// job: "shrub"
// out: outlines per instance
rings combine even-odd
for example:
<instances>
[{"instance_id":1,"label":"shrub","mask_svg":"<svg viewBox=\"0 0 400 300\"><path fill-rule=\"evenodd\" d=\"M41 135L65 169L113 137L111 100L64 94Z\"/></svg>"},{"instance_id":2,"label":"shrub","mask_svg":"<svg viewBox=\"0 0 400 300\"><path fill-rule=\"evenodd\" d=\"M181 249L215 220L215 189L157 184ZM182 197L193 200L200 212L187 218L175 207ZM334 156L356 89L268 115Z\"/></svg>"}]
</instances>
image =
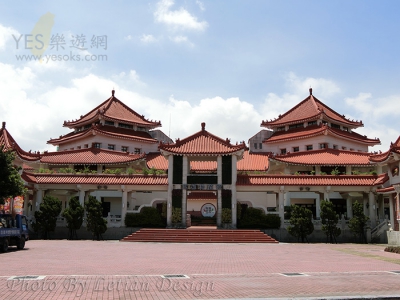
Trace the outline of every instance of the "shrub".
<instances>
[{"instance_id":1,"label":"shrub","mask_svg":"<svg viewBox=\"0 0 400 300\"><path fill-rule=\"evenodd\" d=\"M276 229L280 228L281 222L279 215L273 214L265 214L261 209L251 208L247 208L245 212L238 225L238 227L243 228L253 228Z\"/></svg>"},{"instance_id":2,"label":"shrub","mask_svg":"<svg viewBox=\"0 0 400 300\"><path fill-rule=\"evenodd\" d=\"M165 227L166 225L157 209L153 207L143 207L140 213L127 213L125 219L125 225L128 227L151 227L149 228Z\"/></svg>"},{"instance_id":3,"label":"shrub","mask_svg":"<svg viewBox=\"0 0 400 300\"><path fill-rule=\"evenodd\" d=\"M172 223L181 223L182 221L182 212L181 208L179 208L173 207L172 212Z\"/></svg>"},{"instance_id":4,"label":"shrub","mask_svg":"<svg viewBox=\"0 0 400 300\"><path fill-rule=\"evenodd\" d=\"M222 213L221 215L222 223L231 223L232 221L232 213L231 209L227 208L222 208Z\"/></svg>"},{"instance_id":5,"label":"shrub","mask_svg":"<svg viewBox=\"0 0 400 300\"><path fill-rule=\"evenodd\" d=\"M400 254L400 247L398 246L389 246L385 248L384 251L389 252Z\"/></svg>"}]
</instances>

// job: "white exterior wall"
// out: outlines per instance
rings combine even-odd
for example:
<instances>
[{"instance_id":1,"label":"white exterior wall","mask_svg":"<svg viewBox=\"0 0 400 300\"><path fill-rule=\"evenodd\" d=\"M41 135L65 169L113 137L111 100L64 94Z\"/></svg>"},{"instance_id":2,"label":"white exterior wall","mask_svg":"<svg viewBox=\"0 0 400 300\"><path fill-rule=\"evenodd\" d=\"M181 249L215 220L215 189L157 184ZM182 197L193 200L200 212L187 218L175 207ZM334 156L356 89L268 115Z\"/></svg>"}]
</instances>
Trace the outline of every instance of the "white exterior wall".
<instances>
[{"instance_id":1,"label":"white exterior wall","mask_svg":"<svg viewBox=\"0 0 400 300\"><path fill-rule=\"evenodd\" d=\"M264 140L270 137L273 133L273 131L269 130L262 130L249 139L248 144L249 144L250 152L263 152L267 151L265 149L266 145L264 144L263 143ZM255 143L257 144L257 148L255 147ZM262 148L260 148L260 143L261 145Z\"/></svg>"},{"instance_id":2,"label":"white exterior wall","mask_svg":"<svg viewBox=\"0 0 400 300\"><path fill-rule=\"evenodd\" d=\"M275 193L269 194L266 192L237 192L237 198L238 202L246 203L247 202L251 202L254 208L255 207L260 207L264 209L266 211L267 207L277 207L277 197Z\"/></svg>"},{"instance_id":3,"label":"white exterior wall","mask_svg":"<svg viewBox=\"0 0 400 300\"><path fill-rule=\"evenodd\" d=\"M154 152L158 151L158 143L151 143L139 142L130 140L99 135L94 135L87 138L76 141L69 143L64 143L59 146L59 151L69 150L73 147L75 151L79 145L83 150L86 143L90 149L93 143L101 143L101 149L108 149L108 144L112 144L115 145L115 150L120 152L122 146L129 146L129 152L134 153L136 147L141 149L141 153L145 153Z\"/></svg>"},{"instance_id":4,"label":"white exterior wall","mask_svg":"<svg viewBox=\"0 0 400 300\"><path fill-rule=\"evenodd\" d=\"M158 200L163 199L167 200L167 191L157 192L159 191L153 191L149 193L137 192L132 192L131 201L132 207L131 205L132 210L135 206L147 205L151 204L153 200L158 199ZM130 200L129 198L128 201Z\"/></svg>"},{"instance_id":5,"label":"white exterior wall","mask_svg":"<svg viewBox=\"0 0 400 300\"><path fill-rule=\"evenodd\" d=\"M313 150L319 150L322 143L327 143L329 148L333 148L333 145L337 145L339 150L342 150L342 147L346 147L346 150L354 149L356 151L368 152L368 146L359 143L346 140L342 139L338 139L331 136L319 136L315 137L288 141L277 143L272 143L264 144L263 152L272 152L276 154L281 154L281 149L286 148L286 152L293 152L293 147L299 147L299 151L307 151L306 148L307 145L313 145Z\"/></svg>"}]
</instances>

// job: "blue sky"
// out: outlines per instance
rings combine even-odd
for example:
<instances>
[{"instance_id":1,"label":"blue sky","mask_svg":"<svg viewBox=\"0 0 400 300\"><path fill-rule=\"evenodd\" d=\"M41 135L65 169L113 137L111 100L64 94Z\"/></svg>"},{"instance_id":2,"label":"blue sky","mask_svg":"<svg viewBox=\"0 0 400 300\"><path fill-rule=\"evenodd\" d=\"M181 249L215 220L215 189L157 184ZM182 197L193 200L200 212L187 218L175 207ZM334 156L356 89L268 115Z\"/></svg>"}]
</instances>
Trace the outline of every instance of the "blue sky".
<instances>
[{"instance_id":1,"label":"blue sky","mask_svg":"<svg viewBox=\"0 0 400 300\"><path fill-rule=\"evenodd\" d=\"M232 141L246 141L261 129L260 121L276 117L307 97L310 85L315 96L338 112L352 119L363 120L365 126L356 131L372 138L379 137L383 144L369 149L386 151L391 141L395 141L399 135L400 83L399 1L249 1L164 0L160 1L73 1L63 4L51 1L26 2L23 6L12 1L0 1L0 121L6 121L8 129L24 150L55 150L45 142L70 130L62 127L63 121L77 118L109 97L114 87L117 97L146 118L162 121L161 129L172 138L183 138L200 130L200 122L206 122L208 131ZM63 35L66 43L64 49L47 47L42 62L15 57L33 54L22 43L27 34L31 34L37 23L47 12L53 14L54 24L50 28L50 36ZM92 36L107 36L106 47L89 47ZM86 38L85 51L70 47L78 34ZM70 54L93 57L96 61L71 61ZM58 61L45 60L51 55L66 56ZM18 49L15 39L22 36ZM106 60L100 59L99 55L107 56Z\"/></svg>"}]
</instances>

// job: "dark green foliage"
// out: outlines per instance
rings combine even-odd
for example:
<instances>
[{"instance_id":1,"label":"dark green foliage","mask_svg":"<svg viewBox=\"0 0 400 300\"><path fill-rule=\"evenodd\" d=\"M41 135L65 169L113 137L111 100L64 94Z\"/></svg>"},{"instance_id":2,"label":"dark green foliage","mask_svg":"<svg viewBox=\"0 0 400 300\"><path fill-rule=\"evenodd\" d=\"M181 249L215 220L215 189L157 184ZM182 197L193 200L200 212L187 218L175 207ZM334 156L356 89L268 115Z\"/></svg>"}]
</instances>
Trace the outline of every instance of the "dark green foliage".
<instances>
[{"instance_id":1,"label":"dark green foliage","mask_svg":"<svg viewBox=\"0 0 400 300\"><path fill-rule=\"evenodd\" d=\"M62 208L61 202L58 198L50 196L44 196L41 204L40 205L39 210L35 212L34 217L35 215L35 222L33 223L33 227L34 231L42 235L43 239L49 239L49 233L55 230L57 218L61 212Z\"/></svg>"},{"instance_id":2,"label":"dark green foliage","mask_svg":"<svg viewBox=\"0 0 400 300\"><path fill-rule=\"evenodd\" d=\"M314 228L312 221L312 212L307 208L295 205L292 205L291 208L290 227L289 225L287 229L290 234L295 237L302 242L305 240L308 242L307 236L313 232Z\"/></svg>"},{"instance_id":3,"label":"dark green foliage","mask_svg":"<svg viewBox=\"0 0 400 300\"><path fill-rule=\"evenodd\" d=\"M337 227L338 220L338 216L335 211L332 202L326 200L322 200L321 203L321 214L322 230L326 233L327 237L327 240L329 240L329 243L337 243L336 238L338 236L341 234L341 229Z\"/></svg>"},{"instance_id":4,"label":"dark green foliage","mask_svg":"<svg viewBox=\"0 0 400 300\"><path fill-rule=\"evenodd\" d=\"M284 218L285 220L289 220L291 217L292 207L290 206L284 206Z\"/></svg>"},{"instance_id":5,"label":"dark green foliage","mask_svg":"<svg viewBox=\"0 0 400 300\"><path fill-rule=\"evenodd\" d=\"M163 227L167 226L161 215L157 209L153 207L143 207L140 213L127 213L125 219L125 225L128 227L144 227L157 228Z\"/></svg>"},{"instance_id":6,"label":"dark green foliage","mask_svg":"<svg viewBox=\"0 0 400 300\"><path fill-rule=\"evenodd\" d=\"M79 198L77 197L72 197L69 201L68 206L61 215L66 219L67 223L67 227L69 230L69 239L73 239L76 238L77 240L77 231L81 228L83 221L84 212L84 208L82 206L79 202Z\"/></svg>"},{"instance_id":7,"label":"dark green foliage","mask_svg":"<svg viewBox=\"0 0 400 300\"><path fill-rule=\"evenodd\" d=\"M367 241L365 233L366 226L369 219L368 217L364 215L363 209L363 205L357 202L354 202L352 207L353 209L353 217L349 222L349 228L353 233L360 243L367 243Z\"/></svg>"},{"instance_id":8,"label":"dark green foliage","mask_svg":"<svg viewBox=\"0 0 400 300\"><path fill-rule=\"evenodd\" d=\"M88 231L92 232L94 238L95 236L98 241L102 238L102 234L107 231L107 220L104 219L102 215L103 211L102 204L94 197L89 195L89 199L85 202L86 218L86 226Z\"/></svg>"},{"instance_id":9,"label":"dark green foliage","mask_svg":"<svg viewBox=\"0 0 400 300\"><path fill-rule=\"evenodd\" d=\"M13 163L15 158L15 154L11 151L4 151L4 147L2 144L0 147L0 204L4 204L4 203L7 198L15 198L13 197L24 195L26 191L24 187L24 184L18 172L20 170L15 167Z\"/></svg>"},{"instance_id":10,"label":"dark green foliage","mask_svg":"<svg viewBox=\"0 0 400 300\"><path fill-rule=\"evenodd\" d=\"M241 228L274 229L279 229L281 224L281 220L279 215L273 214L265 214L262 210L250 207L245 210L245 211L242 217L238 223L238 227Z\"/></svg>"}]
</instances>

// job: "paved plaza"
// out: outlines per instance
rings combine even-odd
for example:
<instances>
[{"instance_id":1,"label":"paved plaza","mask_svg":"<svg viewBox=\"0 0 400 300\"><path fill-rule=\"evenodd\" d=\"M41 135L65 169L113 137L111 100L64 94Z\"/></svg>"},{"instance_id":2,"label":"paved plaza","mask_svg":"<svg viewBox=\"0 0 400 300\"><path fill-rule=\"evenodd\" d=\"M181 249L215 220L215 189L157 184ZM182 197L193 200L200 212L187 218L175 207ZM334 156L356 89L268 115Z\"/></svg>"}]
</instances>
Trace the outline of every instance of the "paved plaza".
<instances>
[{"instance_id":1,"label":"paved plaza","mask_svg":"<svg viewBox=\"0 0 400 300\"><path fill-rule=\"evenodd\" d=\"M385 245L327 244L223 244L137 243L124 243L117 241L100 241L34 240L26 243L26 249L19 251L11 248L9 252L0 254L2 269L0 279L1 299L227 299L237 298L292 299L393 299L400 296L400 254L384 252Z\"/></svg>"}]
</instances>

